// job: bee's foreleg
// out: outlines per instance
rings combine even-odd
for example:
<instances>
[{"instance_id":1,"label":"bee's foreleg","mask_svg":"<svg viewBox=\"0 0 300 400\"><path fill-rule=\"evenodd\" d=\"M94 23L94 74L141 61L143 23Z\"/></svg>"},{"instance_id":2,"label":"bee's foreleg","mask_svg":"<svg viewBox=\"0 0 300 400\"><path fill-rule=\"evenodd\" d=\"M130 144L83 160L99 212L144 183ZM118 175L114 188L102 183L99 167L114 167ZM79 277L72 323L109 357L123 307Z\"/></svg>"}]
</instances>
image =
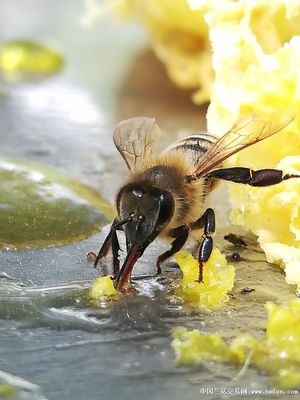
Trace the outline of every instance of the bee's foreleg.
<instances>
[{"instance_id":1,"label":"bee's foreleg","mask_svg":"<svg viewBox=\"0 0 300 400\"><path fill-rule=\"evenodd\" d=\"M187 225L183 225L168 231L167 235L171 237L176 239L171 243L171 248L162 254L157 258L157 274L161 273L160 263L162 262L173 255L181 249L185 243L188 237L189 232L189 228Z\"/></svg>"},{"instance_id":2,"label":"bee's foreleg","mask_svg":"<svg viewBox=\"0 0 300 400\"><path fill-rule=\"evenodd\" d=\"M212 252L213 246L213 239L211 235L215 232L215 214L213 209L208 208L202 216L196 221L190 225L191 229L197 229L204 228L203 239L200 245L198 253L199 271L198 278L198 282L203 282L203 262L207 262Z\"/></svg>"},{"instance_id":3,"label":"bee's foreleg","mask_svg":"<svg viewBox=\"0 0 300 400\"><path fill-rule=\"evenodd\" d=\"M119 245L118 240L116 234L116 230L121 226L117 219L115 219L112 224L109 232L99 251L97 256L95 259L94 264L94 268L96 268L99 261L107 255L110 249L113 245L113 240L114 242L114 250L112 250L116 253L117 246L119 251Z\"/></svg>"},{"instance_id":4,"label":"bee's foreleg","mask_svg":"<svg viewBox=\"0 0 300 400\"><path fill-rule=\"evenodd\" d=\"M300 178L300 175L290 174L283 174L283 171L275 169L269 169L251 170L250 168L242 167L234 167L230 168L223 168L215 170L211 172L206 176L209 178L216 178L243 184L247 184L252 186L261 187L274 185L286 180L293 178Z\"/></svg>"},{"instance_id":5,"label":"bee's foreleg","mask_svg":"<svg viewBox=\"0 0 300 400\"><path fill-rule=\"evenodd\" d=\"M119 263L120 265L119 258L119 253L120 247L116 231L114 231L111 238L111 243L113 259L113 270L114 278L118 275L119 271Z\"/></svg>"}]
</instances>

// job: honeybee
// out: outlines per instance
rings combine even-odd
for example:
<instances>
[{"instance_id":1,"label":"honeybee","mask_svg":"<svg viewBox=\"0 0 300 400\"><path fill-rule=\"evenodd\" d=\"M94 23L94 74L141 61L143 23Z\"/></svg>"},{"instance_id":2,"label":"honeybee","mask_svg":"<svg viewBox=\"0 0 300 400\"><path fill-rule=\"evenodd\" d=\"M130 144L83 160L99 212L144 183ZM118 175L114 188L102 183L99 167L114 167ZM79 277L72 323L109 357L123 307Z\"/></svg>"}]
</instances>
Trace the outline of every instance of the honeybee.
<instances>
[{"instance_id":1,"label":"honeybee","mask_svg":"<svg viewBox=\"0 0 300 400\"><path fill-rule=\"evenodd\" d=\"M143 254L148 245L159 236L171 242L171 248L157 257L157 272L160 273L160 264L181 249L193 232L203 230L202 238L198 251L199 272L198 281L203 282L203 263L209 259L213 248L213 235L215 231L215 212L205 204L207 195L215 186L218 180L223 180L260 187L277 184L287 179L300 177L299 175L284 175L282 171L274 169L253 170L245 167L223 167L222 163L234 154L252 145L269 137L287 126L294 119L291 113L282 115L278 113L267 121L256 114L247 116L238 122L219 139L208 133L189 136L178 141L159 154L154 151L154 144L159 140L160 130L154 119L143 117L134 118L122 121L116 127L113 137L115 145L124 159L129 171L129 177L116 194L116 203L117 215L103 244L95 260L94 266L112 250L113 260L114 282L115 288L122 289L130 282L132 270L136 262ZM116 230L124 230L126 239L127 255L121 268L119 268L119 243Z\"/></svg>"}]
</instances>

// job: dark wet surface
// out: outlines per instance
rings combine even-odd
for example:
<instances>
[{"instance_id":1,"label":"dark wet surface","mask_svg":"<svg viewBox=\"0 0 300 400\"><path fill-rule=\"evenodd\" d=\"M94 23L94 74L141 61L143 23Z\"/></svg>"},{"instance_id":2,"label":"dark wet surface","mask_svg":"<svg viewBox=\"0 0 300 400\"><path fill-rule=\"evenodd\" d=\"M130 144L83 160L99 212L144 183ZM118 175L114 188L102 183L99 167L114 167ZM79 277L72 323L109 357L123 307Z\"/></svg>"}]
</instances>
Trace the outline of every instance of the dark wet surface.
<instances>
[{"instance_id":1,"label":"dark wet surface","mask_svg":"<svg viewBox=\"0 0 300 400\"><path fill-rule=\"evenodd\" d=\"M228 203L219 199L226 199L225 187L221 187L211 200L217 211L219 227L216 238L217 246L230 258L234 252L240 254L229 261L236 266L236 282L228 304L223 310L209 315L199 313L181 302L172 291L172 281L181 274L176 268L165 268L163 277L155 277L155 257L164 244L156 243L146 251L134 272L142 278L135 281L140 293L114 302L104 302L97 308L91 305L86 296L87 289L99 273L86 258L88 250L98 250L107 230L75 244L42 249L0 252L0 369L41 387L21 388L17 398L77 400L112 399L199 399L201 388L240 387L271 387L268 378L251 369L236 381L230 381L239 373L239 367L207 362L202 367L176 367L174 354L171 348L171 328L177 326L200 329L204 332L219 332L227 339L245 331L259 337L263 336L266 317L264 301L286 302L294 296L293 289L287 286L279 269L266 263L253 238L227 225L226 213ZM162 67L145 46L145 37L138 27L130 25L119 25L107 17L92 31L84 31L78 23L84 8L80 2L64 1L54 4L49 1L29 0L22 8L17 0L1 1L0 24L0 40L16 37L37 37L50 36L62 46L66 61L65 69L56 76L37 82L2 83L5 94L0 99L0 118L1 156L16 157L59 168L71 177L91 186L110 201L125 175L125 164L112 145L112 129L117 120L138 115L155 116L164 133L162 146L174 140L181 130L197 131L204 128L203 109L192 106L189 93L182 93L169 82ZM232 232L244 235L247 246L235 246L222 238ZM220 398L215 394L206 394L204 398Z\"/></svg>"}]
</instances>

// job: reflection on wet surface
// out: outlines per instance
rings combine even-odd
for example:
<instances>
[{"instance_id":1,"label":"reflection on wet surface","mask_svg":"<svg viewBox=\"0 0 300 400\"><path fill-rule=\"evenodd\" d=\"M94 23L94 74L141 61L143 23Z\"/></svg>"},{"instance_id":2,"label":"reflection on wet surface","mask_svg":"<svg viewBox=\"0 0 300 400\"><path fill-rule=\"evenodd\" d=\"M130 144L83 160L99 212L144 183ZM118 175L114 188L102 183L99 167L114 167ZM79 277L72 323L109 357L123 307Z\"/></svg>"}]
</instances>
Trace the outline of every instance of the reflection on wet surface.
<instances>
[{"instance_id":1,"label":"reflection on wet surface","mask_svg":"<svg viewBox=\"0 0 300 400\"><path fill-rule=\"evenodd\" d=\"M112 217L111 207L91 188L71 179L59 171L39 164L27 162L23 160L0 158L0 190L1 194L0 217L1 222L0 231L0 248L12 249L46 247L68 243L88 237L102 226Z\"/></svg>"},{"instance_id":2,"label":"reflection on wet surface","mask_svg":"<svg viewBox=\"0 0 300 400\"><path fill-rule=\"evenodd\" d=\"M176 326L200 329L203 333L218 332L227 340L244 331L259 337L264 334L266 315L263 304L268 300L285 303L294 296L293 289L287 286L280 269L267 263L254 238L227 225L227 209L224 185L212 198L212 205L216 208L218 219L217 246L229 257L238 252L231 262L236 266L235 286L230 295L230 300L223 310L205 315L184 302L173 292L181 273L175 267L165 265L162 277L156 277L155 258L166 245L157 241L148 248L134 270L137 295L123 297L117 301L109 301L92 304L85 294L93 281L100 274L86 258L87 251L98 250L107 230L79 242L59 247L0 252L0 352L1 370L39 386L42 394L19 393L17 398L65 400L128 399L198 398L202 387L230 386L239 371L238 367L209 362L197 367L176 367L174 353L170 346L171 339L170 330ZM1 157L16 157L60 168L71 177L89 184L111 202L126 173L123 161L114 149L111 137L115 121L137 115L155 116L163 131L162 148L170 143L184 130L194 131L204 129L203 109L192 106L189 93L184 93L170 84L162 67L145 48L145 37L136 27L117 25L107 17L93 32L83 31L77 23L82 9L79 3L66 0L53 8L50 1L29 0L30 5L19 13L19 1L4 1L0 20L3 37L14 35L38 36L44 33L54 37L64 48L67 64L62 74L40 82L25 82L12 86L5 86L6 95L0 98L0 113ZM250 369L234 384L238 386L268 387L269 379ZM231 233L244 236L247 246L235 246L222 237ZM106 265L109 270L109 258Z\"/></svg>"}]
</instances>

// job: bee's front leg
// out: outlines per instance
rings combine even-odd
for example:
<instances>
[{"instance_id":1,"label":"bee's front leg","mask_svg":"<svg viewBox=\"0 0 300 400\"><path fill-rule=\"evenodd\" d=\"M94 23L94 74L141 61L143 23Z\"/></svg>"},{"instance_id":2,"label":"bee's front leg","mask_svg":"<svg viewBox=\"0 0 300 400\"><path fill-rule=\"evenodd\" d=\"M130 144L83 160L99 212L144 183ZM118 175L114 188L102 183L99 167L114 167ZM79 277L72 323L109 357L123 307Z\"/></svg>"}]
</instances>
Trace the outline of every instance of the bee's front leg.
<instances>
[{"instance_id":1,"label":"bee's front leg","mask_svg":"<svg viewBox=\"0 0 300 400\"><path fill-rule=\"evenodd\" d=\"M215 232L215 214L213 209L208 208L202 216L196 221L191 225L191 229L197 229L204 228L203 239L200 245L198 253L199 271L198 278L198 282L203 282L203 262L208 261L213 249L213 239L211 235Z\"/></svg>"},{"instance_id":2,"label":"bee's front leg","mask_svg":"<svg viewBox=\"0 0 300 400\"><path fill-rule=\"evenodd\" d=\"M119 242L116 231L114 231L111 238L111 244L113 259L113 280L118 274L120 269L119 266L120 265L119 256L120 247Z\"/></svg>"},{"instance_id":3,"label":"bee's front leg","mask_svg":"<svg viewBox=\"0 0 300 400\"><path fill-rule=\"evenodd\" d=\"M122 229L121 227L129 220L124 220L120 221L116 218L113 222L111 226L110 230L99 251L94 261L94 267L96 268L98 263L102 258L106 257L110 249L112 249L113 257L113 267L114 275L117 275L119 271L119 252L120 248L118 238L116 232L118 230Z\"/></svg>"},{"instance_id":4,"label":"bee's front leg","mask_svg":"<svg viewBox=\"0 0 300 400\"><path fill-rule=\"evenodd\" d=\"M186 225L182 225L167 232L168 236L169 236L176 239L171 243L171 248L162 254L157 258L157 274L161 274L161 270L160 263L162 262L176 253L183 247L188 237L189 231L189 227Z\"/></svg>"}]
</instances>

